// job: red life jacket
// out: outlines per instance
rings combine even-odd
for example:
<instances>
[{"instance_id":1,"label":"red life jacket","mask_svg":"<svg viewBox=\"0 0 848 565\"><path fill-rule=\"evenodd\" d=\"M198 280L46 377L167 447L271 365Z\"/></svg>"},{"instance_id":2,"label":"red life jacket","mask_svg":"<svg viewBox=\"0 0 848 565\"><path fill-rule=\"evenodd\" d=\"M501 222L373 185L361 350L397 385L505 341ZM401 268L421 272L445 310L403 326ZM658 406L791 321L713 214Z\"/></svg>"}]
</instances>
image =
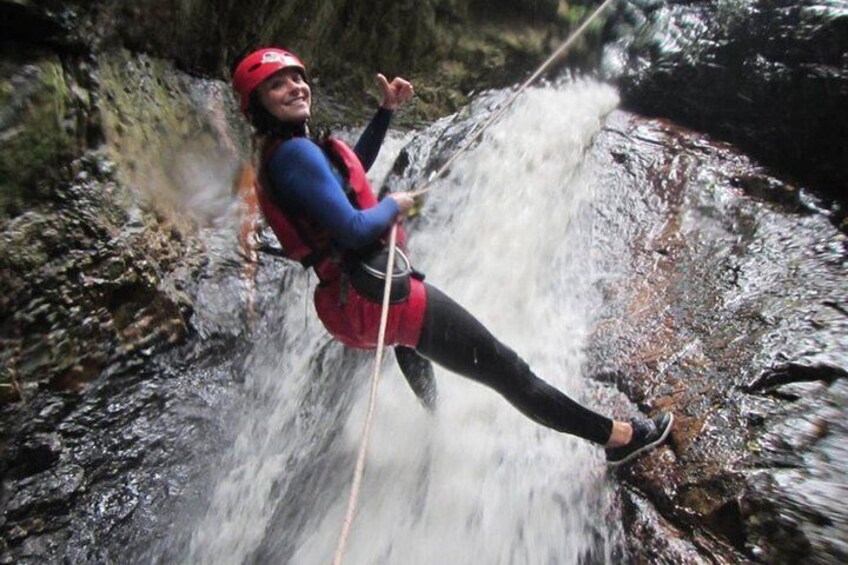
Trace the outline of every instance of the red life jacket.
<instances>
[{"instance_id":1,"label":"red life jacket","mask_svg":"<svg viewBox=\"0 0 848 565\"><path fill-rule=\"evenodd\" d=\"M275 140L266 147L259 176L256 183L256 191L261 209L280 243L286 257L300 262L305 268L314 267L321 280L340 274L327 262L333 255L331 236L328 230L314 224L304 217L293 217L287 213L274 202L269 192L270 180L267 176L266 164L283 141ZM339 157L344 164L349 174L347 181L352 202L356 208L363 210L377 205L378 201L373 194L364 169L354 151L343 142L333 138L327 138L322 149ZM398 238L399 246L405 240L403 229L399 227Z\"/></svg>"},{"instance_id":2,"label":"red life jacket","mask_svg":"<svg viewBox=\"0 0 848 565\"><path fill-rule=\"evenodd\" d=\"M260 207L281 245L286 257L300 262L305 267L313 267L322 283L316 288L315 301L318 314L328 331L345 344L359 348L372 348L376 346L381 306L363 297L342 280L342 264L334 250L329 231L304 217L294 217L275 203L269 191L270 184L266 164L282 141L273 142L265 149L259 176L255 185ZM390 307L385 340L388 345L399 344L415 347L421 330L426 302L426 294L422 281L412 279L410 299ZM354 151L338 139L328 138L322 148L341 159L348 171L349 196L355 207L366 210L378 204L366 177L366 173ZM397 236L398 246L406 240L403 230L399 226Z\"/></svg>"}]
</instances>

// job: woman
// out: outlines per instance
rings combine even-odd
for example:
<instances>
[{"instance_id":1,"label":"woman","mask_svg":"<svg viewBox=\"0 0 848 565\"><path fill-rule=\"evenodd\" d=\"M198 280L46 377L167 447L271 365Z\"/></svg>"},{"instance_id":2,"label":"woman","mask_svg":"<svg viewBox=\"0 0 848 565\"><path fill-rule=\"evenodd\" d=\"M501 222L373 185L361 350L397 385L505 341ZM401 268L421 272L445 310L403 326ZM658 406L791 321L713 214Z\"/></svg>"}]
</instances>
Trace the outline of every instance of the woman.
<instances>
[{"instance_id":1,"label":"woman","mask_svg":"<svg viewBox=\"0 0 848 565\"><path fill-rule=\"evenodd\" d=\"M364 175L377 155L394 110L413 97L412 84L398 77L390 82L382 75L378 75L384 101L353 150L333 137L314 142L306 133L311 110L311 93L304 64L293 54L280 48L262 48L241 59L235 68L232 80L243 110L260 140L257 193L261 209L281 243L286 256L314 269L320 281L314 296L318 316L333 336L349 346L368 349L376 346L381 307L379 294L370 293L367 271L362 265L384 254L386 232L414 206L409 192L392 193L378 203ZM605 447L608 464L619 465L664 442L670 431L674 417L667 412L650 419L635 419L630 422L615 421L587 409L534 375L529 366L453 300L414 274L396 295L394 285L386 332L386 344L394 345L399 364L417 395L432 409L436 394L428 359L494 389L525 415L544 426L578 436ZM402 247L403 234L399 229L399 243Z\"/></svg>"}]
</instances>

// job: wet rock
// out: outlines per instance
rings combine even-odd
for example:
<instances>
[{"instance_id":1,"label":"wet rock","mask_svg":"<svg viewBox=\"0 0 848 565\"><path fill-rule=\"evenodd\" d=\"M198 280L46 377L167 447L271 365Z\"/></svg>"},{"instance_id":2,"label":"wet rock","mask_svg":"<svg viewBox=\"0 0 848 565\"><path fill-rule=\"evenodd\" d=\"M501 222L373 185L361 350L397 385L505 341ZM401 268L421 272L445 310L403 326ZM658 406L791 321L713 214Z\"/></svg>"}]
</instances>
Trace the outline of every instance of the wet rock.
<instances>
[{"instance_id":1,"label":"wet rock","mask_svg":"<svg viewBox=\"0 0 848 565\"><path fill-rule=\"evenodd\" d=\"M839 509L844 508L845 489L830 480L816 480L799 471L781 471L774 474L763 473L752 479L745 496L745 515L749 549L752 554L765 563L813 562L843 562L848 553L848 547L844 533L845 513Z\"/></svg>"},{"instance_id":2,"label":"wet rock","mask_svg":"<svg viewBox=\"0 0 848 565\"><path fill-rule=\"evenodd\" d=\"M844 476L848 458L844 439L848 429L845 420L848 403L848 380L841 378L829 382L824 380L782 385L765 392L786 400L768 417L768 425L755 436L756 448L762 467L777 468L773 473L754 473L748 481L743 500L750 543L761 551L765 561L780 560L808 554L830 556L838 561L848 558L848 538L845 534L845 525L848 521L844 502L848 487Z\"/></svg>"},{"instance_id":3,"label":"wet rock","mask_svg":"<svg viewBox=\"0 0 848 565\"><path fill-rule=\"evenodd\" d=\"M772 563L778 555L805 556L815 562L844 561L842 543L848 523L834 493L845 492L847 462L840 444L846 442L844 385L848 359L848 317L826 304L841 304L845 301L846 254L842 235L830 225L827 216L789 200L754 197L739 186L737 178L760 178L757 183L781 192L787 184L728 146L661 120L644 120L616 112L597 140L593 153L603 193L596 202L605 227L597 236L607 271L618 274L603 289L607 299L592 342L591 365L602 380L625 394L644 411L672 410L678 416L670 445L638 461L619 475L688 538L705 560L715 552L704 539L710 539L746 559ZM656 538L631 542L656 546Z\"/></svg>"},{"instance_id":4,"label":"wet rock","mask_svg":"<svg viewBox=\"0 0 848 565\"><path fill-rule=\"evenodd\" d=\"M75 390L98 376L107 362L162 342L177 341L186 332L184 297L166 294L160 287L162 259L144 264L124 260L127 267L113 277L102 269L109 269L110 257L130 258L141 249L172 246L165 235L152 230L136 238L123 240L113 237L124 215L107 197L117 189L113 182L93 181L88 192L78 191L70 207L62 212L28 213L2 226L3 274L0 279L8 293L0 302L0 313L6 322L0 334L4 347L4 373L13 374L25 398L36 387L46 385L61 390ZM112 309L107 308L117 295L127 302ZM130 294L121 294L121 288L140 289Z\"/></svg>"},{"instance_id":5,"label":"wet rock","mask_svg":"<svg viewBox=\"0 0 848 565\"><path fill-rule=\"evenodd\" d=\"M35 434L24 441L19 449L19 459L25 463L24 468L20 470L26 476L35 474L48 469L57 462L62 452L63 446L60 437L54 433L48 434Z\"/></svg>"},{"instance_id":6,"label":"wet rock","mask_svg":"<svg viewBox=\"0 0 848 565\"><path fill-rule=\"evenodd\" d=\"M80 152L73 114L74 105L70 98L70 82L57 55L46 49L13 44L0 58L0 135L2 146L0 153L0 217L14 216L50 197L52 185L62 178L63 165Z\"/></svg>"},{"instance_id":7,"label":"wet rock","mask_svg":"<svg viewBox=\"0 0 848 565\"><path fill-rule=\"evenodd\" d=\"M174 71L170 65L142 60L140 64L130 64L126 54L117 53L93 75L84 79L94 91L76 89L74 112L100 103L103 93L114 98L102 121L83 122L73 131L79 147L107 138L108 144L58 168L63 175L40 178L37 186L51 196L38 207L0 221L1 282L6 292L0 298L1 375L4 399L26 399L42 386L57 390L79 390L107 369L113 373L158 350L181 342L188 333L192 307L188 292L189 282L203 260L195 235L208 210L185 211L195 192L217 177L224 201L229 195L228 176L238 156L219 142L227 124L214 126L206 116L210 86ZM221 169L203 179L189 165L201 156ZM116 93L123 84L157 85L120 98ZM82 62L72 70L74 77L87 73ZM16 187L24 182L13 179L13 194L27 194ZM76 77L65 84L81 84Z\"/></svg>"},{"instance_id":8,"label":"wet rock","mask_svg":"<svg viewBox=\"0 0 848 565\"><path fill-rule=\"evenodd\" d=\"M176 231L169 225L162 231L153 211L143 211L144 231L120 232L127 216L123 203L130 198L125 187L116 182L116 168L104 152L88 151L80 157L89 144L102 142L93 93L89 89L98 86L85 60L61 59L48 48L12 43L1 59L4 105L0 118L4 148L0 162L0 236L3 294L0 298L0 342L4 343L0 357L0 384L3 401L26 398L42 385L61 390L76 390L98 376L108 361L181 340L187 331L186 320L190 312L186 294L167 288L170 279L166 273L175 268L186 242L172 236ZM114 296L127 301L119 307L103 308L116 302ZM136 260L142 249L148 260Z\"/></svg>"},{"instance_id":9,"label":"wet rock","mask_svg":"<svg viewBox=\"0 0 848 565\"><path fill-rule=\"evenodd\" d=\"M250 158L247 150L240 154L237 147L250 148L249 136L228 85L192 78L180 72L168 61L120 50L103 54L99 60L98 78L104 133L108 141L104 149L114 164L116 178L133 190L136 204L156 203L156 211L170 236L179 239L194 232L198 224L205 225L227 205L242 159ZM201 190L207 190L203 195L206 203L197 197ZM209 185L217 187L217 192L209 189Z\"/></svg>"},{"instance_id":10,"label":"wet rock","mask_svg":"<svg viewBox=\"0 0 848 565\"><path fill-rule=\"evenodd\" d=\"M678 528L655 509L648 500L637 491L624 488L621 492L624 509L623 516L623 525L627 535L627 546L628 562L639 563L694 564L704 563L704 554L708 553L715 562L730 563L744 561L744 557L726 544L704 532L691 533Z\"/></svg>"},{"instance_id":11,"label":"wet rock","mask_svg":"<svg viewBox=\"0 0 848 565\"><path fill-rule=\"evenodd\" d=\"M814 383L818 381L830 384L840 378L848 378L848 373L843 367L825 364L812 364L790 363L770 370L758 377L745 388L750 392L758 392L772 390L785 392L792 389L785 386L794 383ZM824 329L820 325L817 329ZM805 388L810 391L810 386ZM798 390L797 386L793 390Z\"/></svg>"},{"instance_id":12,"label":"wet rock","mask_svg":"<svg viewBox=\"0 0 848 565\"><path fill-rule=\"evenodd\" d=\"M54 550L53 555L62 555L64 560L71 563L107 563L121 560L122 556L113 556L107 551L100 547L98 531L83 524L72 524L69 529L72 533L59 549Z\"/></svg>"},{"instance_id":13,"label":"wet rock","mask_svg":"<svg viewBox=\"0 0 848 565\"><path fill-rule=\"evenodd\" d=\"M61 510L69 505L73 496L79 492L84 483L84 470L79 465L70 465L37 474L17 482L13 485L11 495L5 509L5 515L7 519L12 521L32 515L35 511L48 509L55 510Z\"/></svg>"},{"instance_id":14,"label":"wet rock","mask_svg":"<svg viewBox=\"0 0 848 565\"><path fill-rule=\"evenodd\" d=\"M672 0L659 2L619 2L610 30L616 39L606 52L607 72L618 76L625 105L643 114L666 117L732 141L772 166L793 175L844 204L839 216L844 218L846 170L843 164L848 161L844 140L848 119L843 109L848 105L848 13L842 4L819 0L748 0L741 2L720 2ZM762 176L758 182L741 181L757 193L769 192L776 198L794 200L798 191L774 190Z\"/></svg>"}]
</instances>

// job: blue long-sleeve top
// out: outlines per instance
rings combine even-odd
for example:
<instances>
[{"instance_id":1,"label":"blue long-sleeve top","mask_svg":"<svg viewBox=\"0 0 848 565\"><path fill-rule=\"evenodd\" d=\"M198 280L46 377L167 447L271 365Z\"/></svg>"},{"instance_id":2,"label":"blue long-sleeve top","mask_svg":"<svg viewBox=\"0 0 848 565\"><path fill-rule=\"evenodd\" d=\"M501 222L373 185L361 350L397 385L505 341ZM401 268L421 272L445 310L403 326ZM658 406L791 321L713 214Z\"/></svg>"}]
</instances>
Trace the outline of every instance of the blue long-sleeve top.
<instances>
[{"instance_id":1,"label":"blue long-sleeve top","mask_svg":"<svg viewBox=\"0 0 848 565\"><path fill-rule=\"evenodd\" d=\"M344 189L344 179L331 163L320 147L312 140L305 138L294 138L279 145L267 164L272 198L290 214L305 216L328 230L334 243L341 249L357 249L372 243L386 231L399 212L398 204L391 198L385 198L375 207L365 210L357 210L348 199ZM376 159L393 113L389 110L380 108L353 149L367 171Z\"/></svg>"}]
</instances>

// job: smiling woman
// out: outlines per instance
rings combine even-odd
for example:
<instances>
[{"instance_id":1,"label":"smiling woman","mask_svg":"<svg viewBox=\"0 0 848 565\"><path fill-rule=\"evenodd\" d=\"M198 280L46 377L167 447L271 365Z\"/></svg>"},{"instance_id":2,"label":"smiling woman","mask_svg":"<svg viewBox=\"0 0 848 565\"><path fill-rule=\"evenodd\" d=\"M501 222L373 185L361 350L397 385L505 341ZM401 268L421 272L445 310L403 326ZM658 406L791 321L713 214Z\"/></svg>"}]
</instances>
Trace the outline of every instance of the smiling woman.
<instances>
[{"instance_id":1,"label":"smiling woman","mask_svg":"<svg viewBox=\"0 0 848 565\"><path fill-rule=\"evenodd\" d=\"M267 48L252 52L239 62L232 78L244 112L259 136L256 190L260 207L280 242L286 256L315 271L320 281L314 296L316 310L326 329L339 341L354 348L375 349L381 317L381 296L369 293L368 285L361 284L362 272L385 273L386 231L410 210L414 200L408 192L393 193L378 203L365 176L377 155L394 111L415 94L411 84L402 78L377 77L383 94L383 103L354 149L331 137L315 141L308 137L311 97L304 64L285 49ZM396 357L409 383L427 409L435 410L436 391L431 361L492 388L533 421L558 431L572 434L606 447L607 461L612 465L620 464L665 441L674 420L669 412L628 422L615 421L586 408L535 375L525 361L498 340L471 314L412 270L393 279L384 343L395 346ZM398 245L403 246L404 235L398 230Z\"/></svg>"},{"instance_id":2,"label":"smiling woman","mask_svg":"<svg viewBox=\"0 0 848 565\"><path fill-rule=\"evenodd\" d=\"M282 68L258 85L257 90L260 102L273 116L282 122L302 122L310 118L311 106L311 90L305 79L303 71L295 67Z\"/></svg>"}]
</instances>

